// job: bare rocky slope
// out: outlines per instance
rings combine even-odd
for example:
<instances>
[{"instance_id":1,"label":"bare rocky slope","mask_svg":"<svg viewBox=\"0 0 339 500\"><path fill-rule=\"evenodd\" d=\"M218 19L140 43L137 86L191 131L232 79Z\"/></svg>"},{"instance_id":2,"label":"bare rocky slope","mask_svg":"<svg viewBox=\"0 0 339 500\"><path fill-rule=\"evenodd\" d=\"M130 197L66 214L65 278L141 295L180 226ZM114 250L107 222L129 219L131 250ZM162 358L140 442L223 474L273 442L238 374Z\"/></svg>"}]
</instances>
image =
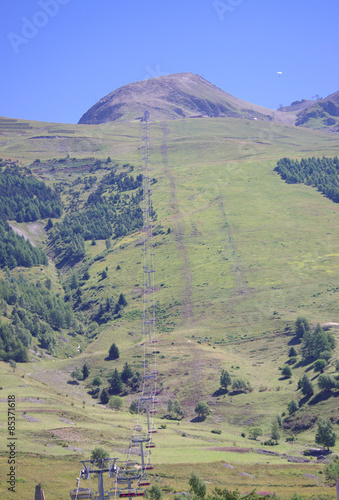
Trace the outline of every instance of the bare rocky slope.
<instances>
[{"instance_id":1,"label":"bare rocky slope","mask_svg":"<svg viewBox=\"0 0 339 500\"><path fill-rule=\"evenodd\" d=\"M178 73L137 82L126 85L114 91L101 99L81 117L79 124L96 124L114 121L136 120L142 118L145 109L149 110L152 120L173 119L180 119L192 117L228 117L263 120L271 120L294 125L294 113L284 113L248 103L227 93L198 75L190 73Z\"/></svg>"}]
</instances>

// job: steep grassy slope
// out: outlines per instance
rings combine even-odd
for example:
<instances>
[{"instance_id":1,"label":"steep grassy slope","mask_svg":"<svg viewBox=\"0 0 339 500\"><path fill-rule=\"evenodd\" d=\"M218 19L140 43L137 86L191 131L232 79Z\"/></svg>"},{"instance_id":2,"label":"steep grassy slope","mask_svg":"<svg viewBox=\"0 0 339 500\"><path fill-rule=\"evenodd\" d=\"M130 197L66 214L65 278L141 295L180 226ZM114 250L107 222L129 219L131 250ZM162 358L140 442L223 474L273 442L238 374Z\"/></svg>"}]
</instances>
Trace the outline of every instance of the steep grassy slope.
<instances>
[{"instance_id":1,"label":"steep grassy slope","mask_svg":"<svg viewBox=\"0 0 339 500\"><path fill-rule=\"evenodd\" d=\"M238 486L242 490L273 488L286 498L294 491L330 492L320 478L315 481L302 475L324 469L314 461L296 467L280 456L268 458L251 452L257 443L239 436L254 424L262 426L265 437L269 437L272 417L285 411L290 399L301 399L296 384L306 367L296 366L291 381L282 379L279 369L286 361L291 338L289 328L298 315L304 315L313 323L338 322L338 207L311 187L285 184L273 170L277 160L282 157L334 156L338 153L339 141L332 135L268 123L224 118L150 123L152 175L158 180L153 187L153 202L157 217L154 240L159 332L159 369L162 386L157 424L162 424L168 398L179 399L186 416L180 423L167 421L167 428L159 433L159 445L153 454L155 463L171 490L185 490L187 482L177 464L197 464L193 467L206 472L199 463L213 463L216 484ZM73 476L67 471L65 479L69 480L77 476L79 456L85 457L97 445L104 446L114 456L120 456L135 421L129 414L106 410L88 395L89 383L70 384L70 372L88 362L91 368L90 382L97 373L105 379L116 366L121 370L126 360L136 369L142 368L142 343L140 314L142 303L141 284L143 280L141 232L114 241L108 252L104 241L86 242L86 259L74 270L80 275L86 266L91 277L81 286L83 300L103 300L123 290L128 305L122 318L100 328L100 335L92 338L67 336L67 342L59 340L59 358L41 357L31 352L32 362L18 367L15 372L1 362L3 394L0 422L5 422L6 396L12 390L18 398L18 426L20 438L20 486L28 498L28 488L41 481L47 486L50 470L32 474L37 464L50 464L50 457L68 457ZM110 158L122 164L131 162L139 174L141 159L141 124L105 124L98 127L51 124L31 122L30 127L13 127L1 131L0 154L4 158L17 158L26 166L36 158L83 157ZM51 172L35 164L34 173L50 184L64 181L63 203L71 203L70 184L78 177L90 176L88 171L56 170ZM235 395L218 393L220 368L226 368L232 376L250 380L254 392ZM335 395L322 400L305 403L298 416L337 418L337 399ZM51 278L54 289L63 293L59 283L67 281L73 270L63 269L58 273L50 266L44 269L14 269L13 276L23 273L33 279L45 273ZM300 457L303 448L314 442L314 427L299 435L297 443L281 443L274 451ZM192 421L198 400L206 400L213 411L204 423ZM121 358L114 362L103 361L112 342L117 342ZM221 449L233 446L251 448L244 455ZM55 488L65 487L59 476L51 479ZM256 480L249 478L239 480L239 471L257 476ZM41 224L35 242L45 244ZM51 498L67 498L66 494L49 491ZM272 464L270 475L260 464L268 461ZM311 369L308 373L316 385L318 374ZM238 472L224 467L220 461L233 464ZM101 280L99 273L107 267L107 279ZM134 396L125 397L125 411ZM211 434L214 429L221 429L222 435ZM24 225L14 224L23 231L28 231ZM29 421L23 412L39 421ZM6 434L2 433L1 444L5 445ZM190 466L179 466L189 474ZM333 374L332 364L327 371Z\"/></svg>"}]
</instances>

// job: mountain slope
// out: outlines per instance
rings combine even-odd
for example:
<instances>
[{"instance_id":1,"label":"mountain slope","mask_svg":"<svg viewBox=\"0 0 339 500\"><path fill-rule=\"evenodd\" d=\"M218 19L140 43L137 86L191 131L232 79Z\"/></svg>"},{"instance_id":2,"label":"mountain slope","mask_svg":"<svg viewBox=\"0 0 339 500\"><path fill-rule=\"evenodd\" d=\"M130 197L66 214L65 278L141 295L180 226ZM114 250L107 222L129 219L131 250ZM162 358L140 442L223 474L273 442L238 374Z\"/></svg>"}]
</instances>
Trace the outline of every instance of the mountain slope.
<instances>
[{"instance_id":1,"label":"mountain slope","mask_svg":"<svg viewBox=\"0 0 339 500\"><path fill-rule=\"evenodd\" d=\"M280 111L287 113L291 113L296 116L295 125L330 132L339 132L339 90L325 98L314 101L307 100L297 101L291 104L291 106L281 108Z\"/></svg>"},{"instance_id":2,"label":"mountain slope","mask_svg":"<svg viewBox=\"0 0 339 500\"><path fill-rule=\"evenodd\" d=\"M113 121L141 119L145 110L149 110L152 120L179 119L197 116L247 118L265 120L274 119L278 121L282 118L287 119L291 117L259 106L253 105L234 97L197 75L190 73L180 73L137 82L126 85L105 96L93 106L81 117L79 124L95 124Z\"/></svg>"},{"instance_id":3,"label":"mountain slope","mask_svg":"<svg viewBox=\"0 0 339 500\"><path fill-rule=\"evenodd\" d=\"M181 492L185 486L173 484L179 468L197 466L196 462L204 462L220 472L210 482L234 489L276 491L286 499L310 486L314 494L332 493L328 486L303 476L306 472L324 471L321 463L288 464L286 454L300 459L304 446L313 446L317 416L332 418L338 434L338 391L322 396L317 384L319 374L309 365L294 363L292 379L283 379L280 368L286 363L292 342L292 324L298 315L306 316L312 325L330 323L337 340L339 261L338 205L325 198L312 186L285 183L274 170L277 160L286 156L292 158L336 156L339 146L339 136L260 120L225 118L171 120L151 124L152 201L157 218L154 224L154 250L159 388L157 447L152 455L157 475L161 471L172 489ZM50 471L40 467L54 457L68 463L68 484L72 484L79 470L79 458L87 459L95 446L103 446L112 456L120 458L136 421L127 410L136 393L122 394L124 410L113 412L91 397L93 376L100 375L105 388L114 369L121 371L127 361L133 371L143 372L143 349L142 322L144 278L142 232L138 230L114 240L85 240L85 258L73 267L64 266L58 273L53 266L41 266L0 271L0 279L10 279L13 285L27 279L43 290L49 277L52 291L73 304L79 328L60 329L52 357L34 338L30 347L31 363L19 363L15 370L0 361L3 393L17 395L21 461L24 461L23 476L24 499L37 481L49 484ZM140 175L142 126L139 122L117 122L94 126L2 121L0 157L18 158L40 179L59 190L65 212L79 213L90 196L97 193L111 167L134 176ZM283 430L279 446L265 448L282 455L269 457L252 453L254 442L246 437L253 425L263 428L264 440L269 439L272 419L286 411L292 398L303 403L287 423L292 427ZM88 319L102 305L109 308L122 291L128 303L118 318L102 323ZM227 369L233 379L250 380L252 393L220 392L219 383L221 368ZM163 420L169 399L178 399L184 411L183 421ZM297 383L306 370L315 387L316 396L305 402ZM212 411L204 422L196 422L194 408L198 401L207 401ZM57 474L52 463L54 491L49 488L50 498L66 498ZM90 377L83 381L72 380L72 372L86 363L90 364ZM1 303L1 322L12 323L14 305ZM104 360L113 341L119 347L120 359L112 361ZM37 238L46 249L47 220L40 222L46 237ZM333 376L335 368L332 359L324 372ZM255 474L245 483L239 471ZM297 442L284 442L292 434L299 433ZM5 450L7 435L2 432L0 443ZM127 205L129 192L123 192L120 200ZM1 455L1 465L6 468L8 455ZM29 229L25 223L12 223L19 229ZM116 196L113 187L101 196ZM286 488L286 477L291 475L293 484ZM7 414L7 401L4 397L2 411ZM294 344L300 360L301 344ZM339 356L339 347L333 352L333 360ZM225 466L224 462L235 465L235 471ZM234 451L243 446L241 458Z\"/></svg>"}]
</instances>

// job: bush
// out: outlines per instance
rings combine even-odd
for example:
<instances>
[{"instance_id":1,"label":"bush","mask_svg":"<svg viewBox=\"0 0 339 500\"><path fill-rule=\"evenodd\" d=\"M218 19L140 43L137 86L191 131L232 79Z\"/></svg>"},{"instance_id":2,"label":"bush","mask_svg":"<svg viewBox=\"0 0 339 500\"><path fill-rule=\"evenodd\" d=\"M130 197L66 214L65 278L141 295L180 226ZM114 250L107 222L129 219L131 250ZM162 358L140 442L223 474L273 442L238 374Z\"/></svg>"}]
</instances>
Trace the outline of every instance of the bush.
<instances>
[{"instance_id":1,"label":"bush","mask_svg":"<svg viewBox=\"0 0 339 500\"><path fill-rule=\"evenodd\" d=\"M110 398L109 403L109 407L112 409L116 410L120 410L123 406L123 400L121 397L117 396L114 396Z\"/></svg>"},{"instance_id":2,"label":"bush","mask_svg":"<svg viewBox=\"0 0 339 500\"><path fill-rule=\"evenodd\" d=\"M249 382L241 379L235 379L232 384L232 391L237 392L251 392L252 390L252 388Z\"/></svg>"},{"instance_id":3,"label":"bush","mask_svg":"<svg viewBox=\"0 0 339 500\"><path fill-rule=\"evenodd\" d=\"M287 408L290 416L291 415L294 414L299 408L299 407L298 403L294 400L291 400L288 404Z\"/></svg>"},{"instance_id":4,"label":"bush","mask_svg":"<svg viewBox=\"0 0 339 500\"><path fill-rule=\"evenodd\" d=\"M295 436L291 436L286 438L286 442L292 442L296 441L296 440Z\"/></svg>"},{"instance_id":5,"label":"bush","mask_svg":"<svg viewBox=\"0 0 339 500\"><path fill-rule=\"evenodd\" d=\"M91 454L91 459L94 460L99 460L107 458L109 458L109 454L107 451L100 447L95 447L97 448L94 448Z\"/></svg>"},{"instance_id":6,"label":"bush","mask_svg":"<svg viewBox=\"0 0 339 500\"><path fill-rule=\"evenodd\" d=\"M288 356L291 357L295 357L297 356L297 352L295 348L292 346L289 350Z\"/></svg>"},{"instance_id":7,"label":"bush","mask_svg":"<svg viewBox=\"0 0 339 500\"><path fill-rule=\"evenodd\" d=\"M210 410L208 404L204 402L199 402L196 406L194 411L198 414L198 417L203 418L210 414Z\"/></svg>"},{"instance_id":8,"label":"bush","mask_svg":"<svg viewBox=\"0 0 339 500\"><path fill-rule=\"evenodd\" d=\"M329 465L328 466L325 470L325 473L327 480L335 482L335 480L339 478L339 459L336 459L334 462Z\"/></svg>"},{"instance_id":9,"label":"bush","mask_svg":"<svg viewBox=\"0 0 339 500\"><path fill-rule=\"evenodd\" d=\"M130 413L135 414L139 411L138 410L139 403L137 399L133 400L130 404L130 405L129 409Z\"/></svg>"},{"instance_id":10,"label":"bush","mask_svg":"<svg viewBox=\"0 0 339 500\"><path fill-rule=\"evenodd\" d=\"M324 359L319 359L315 361L314 365L314 369L315 371L323 373L323 372L327 365L328 364L326 360Z\"/></svg>"},{"instance_id":11,"label":"bush","mask_svg":"<svg viewBox=\"0 0 339 500\"><path fill-rule=\"evenodd\" d=\"M263 435L263 432L261 428L259 427L251 427L249 431L249 439L251 439L256 440L257 438L258 437Z\"/></svg>"},{"instance_id":12,"label":"bush","mask_svg":"<svg viewBox=\"0 0 339 500\"><path fill-rule=\"evenodd\" d=\"M101 377L98 375L94 377L92 383L93 386L98 386L102 385L103 381Z\"/></svg>"},{"instance_id":13,"label":"bush","mask_svg":"<svg viewBox=\"0 0 339 500\"><path fill-rule=\"evenodd\" d=\"M282 369L282 375L286 378L291 378L292 376L292 371L289 365L285 365Z\"/></svg>"},{"instance_id":14,"label":"bush","mask_svg":"<svg viewBox=\"0 0 339 500\"><path fill-rule=\"evenodd\" d=\"M275 441L271 439L268 440L262 443L263 445L268 446L274 446L279 444Z\"/></svg>"}]
</instances>

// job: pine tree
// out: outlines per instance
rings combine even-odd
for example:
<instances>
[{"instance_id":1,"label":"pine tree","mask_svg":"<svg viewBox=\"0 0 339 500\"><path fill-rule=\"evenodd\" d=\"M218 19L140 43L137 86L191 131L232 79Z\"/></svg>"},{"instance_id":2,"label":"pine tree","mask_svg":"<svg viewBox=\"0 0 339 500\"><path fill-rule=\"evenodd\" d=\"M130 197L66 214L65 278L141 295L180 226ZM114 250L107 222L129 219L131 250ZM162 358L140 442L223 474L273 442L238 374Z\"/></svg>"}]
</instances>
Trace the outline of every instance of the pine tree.
<instances>
[{"instance_id":1,"label":"pine tree","mask_svg":"<svg viewBox=\"0 0 339 500\"><path fill-rule=\"evenodd\" d=\"M110 392L113 394L118 394L121 392L123 385L120 374L119 373L116 367L111 378L108 380L110 384Z\"/></svg>"},{"instance_id":2,"label":"pine tree","mask_svg":"<svg viewBox=\"0 0 339 500\"><path fill-rule=\"evenodd\" d=\"M110 348L109 351L109 359L114 360L119 358L119 350L115 343L113 343Z\"/></svg>"}]
</instances>

